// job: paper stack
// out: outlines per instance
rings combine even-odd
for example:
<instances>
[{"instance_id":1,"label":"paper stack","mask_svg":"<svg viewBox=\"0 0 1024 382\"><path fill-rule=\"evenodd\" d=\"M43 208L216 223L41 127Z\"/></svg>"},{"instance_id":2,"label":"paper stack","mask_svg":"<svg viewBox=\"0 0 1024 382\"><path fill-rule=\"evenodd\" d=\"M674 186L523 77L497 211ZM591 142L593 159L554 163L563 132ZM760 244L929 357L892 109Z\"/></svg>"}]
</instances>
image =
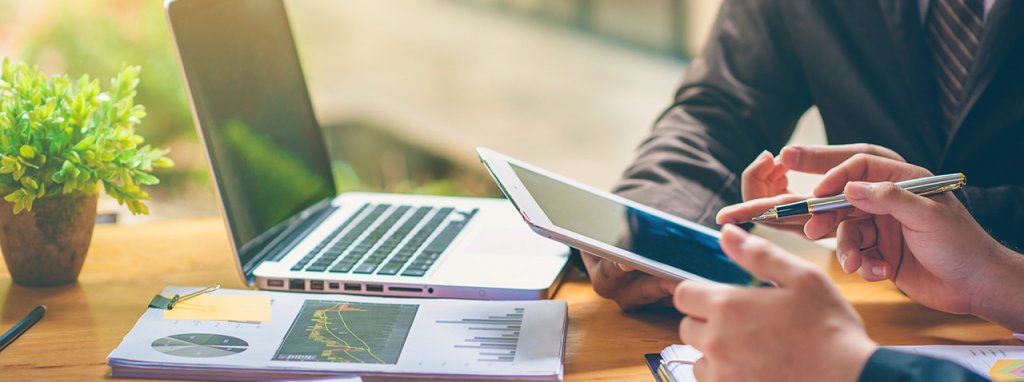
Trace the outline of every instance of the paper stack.
<instances>
[{"instance_id":1,"label":"paper stack","mask_svg":"<svg viewBox=\"0 0 1024 382\"><path fill-rule=\"evenodd\" d=\"M212 379L233 380L310 378L360 374L365 380L403 380L431 378L556 381L562 379L567 307L562 301L480 301L405 299L232 290L219 290L209 294L218 298L205 301L223 301L228 296L251 300L257 295L270 297L271 313L267 322L181 319L183 312L172 315L161 309L149 308L108 358L114 377ZM187 309L220 313L226 310L221 306L204 307L198 298ZM197 289L168 287L164 294L185 294Z\"/></svg>"}]
</instances>

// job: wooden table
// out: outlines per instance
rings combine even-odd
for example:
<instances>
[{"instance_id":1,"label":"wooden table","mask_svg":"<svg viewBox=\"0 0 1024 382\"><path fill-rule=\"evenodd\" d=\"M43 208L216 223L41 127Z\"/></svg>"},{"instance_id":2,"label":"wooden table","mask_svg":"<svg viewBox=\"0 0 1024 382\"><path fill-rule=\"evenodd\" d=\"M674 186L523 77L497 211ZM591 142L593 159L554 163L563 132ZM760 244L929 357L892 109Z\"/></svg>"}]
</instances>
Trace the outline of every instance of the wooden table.
<instances>
[{"instance_id":1,"label":"wooden table","mask_svg":"<svg viewBox=\"0 0 1024 382\"><path fill-rule=\"evenodd\" d=\"M227 288L244 288L235 271L223 225L219 218L155 223L132 226L98 226L90 253L78 283L69 286L50 288L27 288L13 285L4 267L0 264L0 327L6 330L37 304L46 304L49 309L45 318L0 354L0 380L84 380L110 378L105 359L143 312L150 298L167 284L205 286L220 282ZM666 309L623 314L614 303L595 296L584 276L574 271L555 296L568 302L570 315L566 364L566 380L650 381L651 377L642 362L642 354L658 351L677 340L678 315ZM801 255L813 257L827 267L844 294L863 316L872 338L885 345L920 344L971 344L996 343L1010 338L1010 332L976 318L939 313L911 303L888 283L867 283L854 276L842 274L827 251L818 249Z\"/></svg>"}]
</instances>

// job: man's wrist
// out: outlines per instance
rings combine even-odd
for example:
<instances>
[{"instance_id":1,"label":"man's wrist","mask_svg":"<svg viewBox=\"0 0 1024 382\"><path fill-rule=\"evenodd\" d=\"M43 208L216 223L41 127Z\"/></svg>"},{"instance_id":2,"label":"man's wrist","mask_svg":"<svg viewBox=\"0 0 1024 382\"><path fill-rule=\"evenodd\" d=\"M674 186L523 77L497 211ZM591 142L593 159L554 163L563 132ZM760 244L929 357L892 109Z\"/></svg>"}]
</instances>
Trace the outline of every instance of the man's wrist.
<instances>
[{"instance_id":1,"label":"man's wrist","mask_svg":"<svg viewBox=\"0 0 1024 382\"><path fill-rule=\"evenodd\" d=\"M865 337L863 341L859 345L852 349L848 349L846 353L850 356L843 366L843 369L848 371L851 378L841 378L844 380L859 381L862 373L872 355L879 349L877 343Z\"/></svg>"},{"instance_id":2,"label":"man's wrist","mask_svg":"<svg viewBox=\"0 0 1024 382\"><path fill-rule=\"evenodd\" d=\"M989 263L986 271L975 276L982 284L971 298L971 314L995 323L1017 332L1024 332L1024 292L1024 261L1024 256L1002 245L998 245L995 251L994 261Z\"/></svg>"}]
</instances>

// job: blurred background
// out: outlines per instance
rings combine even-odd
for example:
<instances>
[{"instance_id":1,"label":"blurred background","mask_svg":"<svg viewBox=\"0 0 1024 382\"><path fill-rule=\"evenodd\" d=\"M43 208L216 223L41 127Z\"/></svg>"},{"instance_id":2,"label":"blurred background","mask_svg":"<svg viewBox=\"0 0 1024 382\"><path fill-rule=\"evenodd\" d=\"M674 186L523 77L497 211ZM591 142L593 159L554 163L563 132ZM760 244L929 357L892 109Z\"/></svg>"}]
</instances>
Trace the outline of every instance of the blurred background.
<instances>
[{"instance_id":1,"label":"blurred background","mask_svg":"<svg viewBox=\"0 0 1024 382\"><path fill-rule=\"evenodd\" d=\"M473 148L485 145L602 189L609 189L629 163L634 150L671 99L689 61L698 54L716 13L720 0L414 0L400 1L348 0L288 0L286 4L318 118L328 140L341 189L457 195L499 196L498 191L476 158ZM36 64L49 73L65 72L74 78L86 73L106 81L125 63L143 67L137 102L148 107L140 132L153 145L171 148L176 167L158 174L163 182L152 192L151 216L132 216L111 200L103 200L101 209L121 222L211 216L218 214L203 151L198 143L182 81L160 0L126 0L26 1L0 0L0 56ZM821 121L813 109L803 119L793 140L804 143L824 143ZM804 177L793 181L801 188L813 179Z\"/></svg>"}]
</instances>

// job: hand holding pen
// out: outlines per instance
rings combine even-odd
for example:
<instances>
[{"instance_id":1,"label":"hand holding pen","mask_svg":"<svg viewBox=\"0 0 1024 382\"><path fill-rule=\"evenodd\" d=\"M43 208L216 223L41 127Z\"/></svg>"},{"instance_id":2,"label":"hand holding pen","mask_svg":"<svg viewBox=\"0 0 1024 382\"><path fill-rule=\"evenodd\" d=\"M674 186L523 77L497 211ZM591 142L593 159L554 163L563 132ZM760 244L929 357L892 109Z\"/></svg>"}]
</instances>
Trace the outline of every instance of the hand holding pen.
<instances>
[{"instance_id":1,"label":"hand holding pen","mask_svg":"<svg viewBox=\"0 0 1024 382\"><path fill-rule=\"evenodd\" d=\"M837 256L844 270L848 272L858 271L866 280L873 281L895 278L903 262L901 252L890 247L899 244L903 227L891 217L855 208L838 208L826 213L810 214L800 214L781 220L770 219L762 220L770 223L794 220L801 225L808 238L817 239L831 233L837 236ZM854 185L858 187L868 185L881 192L898 192L915 195L903 188L896 186L895 182L933 177L928 170L905 162L871 155L856 155L829 170L812 192L819 197L835 196ZM762 214L776 206L803 201L806 206L807 195L788 194L762 199L752 200L724 208L718 215L719 221L732 222L747 221ZM932 193L940 189L962 187L964 179L958 173L941 178L931 178L942 184L935 186L930 180L913 182L907 186L933 184ZM960 210L965 209L954 196L946 191L922 199L945 205L956 206ZM895 244L886 240L896 240Z\"/></svg>"},{"instance_id":2,"label":"hand holding pen","mask_svg":"<svg viewBox=\"0 0 1024 382\"><path fill-rule=\"evenodd\" d=\"M827 195L795 194L789 187L789 176L794 173L816 174L823 175L855 156L860 155L867 155L890 159L894 161L906 162L901 156L893 151L880 146L868 144L850 144L846 145L792 145L785 147L775 156L765 150L741 173L741 197L746 202L738 207L728 207L721 212L731 212L723 216L728 220L720 220L719 223L740 223L748 220L777 205L794 202L817 196ZM809 228L814 228L819 221L828 218L822 215L817 217L800 217L761 223L779 229L801 235L805 235L805 223L810 220L814 221Z\"/></svg>"},{"instance_id":3,"label":"hand holding pen","mask_svg":"<svg viewBox=\"0 0 1024 382\"><path fill-rule=\"evenodd\" d=\"M769 221L816 214L852 207L845 195L840 194L826 197L812 198L775 206L749 220L755 222ZM966 176L961 173L955 173L895 182L896 186L917 195L926 196L956 190L966 185Z\"/></svg>"},{"instance_id":4,"label":"hand holding pen","mask_svg":"<svg viewBox=\"0 0 1024 382\"><path fill-rule=\"evenodd\" d=\"M843 220L858 217L857 212L844 194L819 197L808 197L789 194L760 200L749 201L742 204L726 207L718 215L718 222L735 224L748 223L774 223L788 221L804 226L804 231L809 238L818 239L831 232ZM894 182L895 186L916 195L927 196L956 190L966 185L966 176L961 173L955 173ZM765 210L756 216L748 217L751 211ZM815 229L821 226L826 226L827 229ZM820 215L833 211L834 214ZM821 218L813 220L816 215Z\"/></svg>"},{"instance_id":5,"label":"hand holding pen","mask_svg":"<svg viewBox=\"0 0 1024 382\"><path fill-rule=\"evenodd\" d=\"M809 199L835 196L841 193L847 182L868 180L879 181L904 181L934 176L928 170L908 164L897 154L887 149L876 146L859 144L840 146L793 146L785 148L776 162L755 160L744 173L743 181L758 184L768 171L779 173L778 168L783 167L783 174L787 168L800 172L825 174L811 194L795 194L787 189L778 190L760 195L751 195L746 184L743 188L745 202L723 208L717 216L718 224L747 222L777 207L799 202L805 202ZM791 216L784 219L762 219L760 223L805 235L812 239L833 236L840 222L864 216L860 211L852 208L834 208L842 206L842 201L834 201L828 207L822 206L817 210L818 214L793 214L800 211L798 205L789 206L796 209L782 214ZM963 183L959 175L952 175L944 179L953 179L952 183ZM823 214L821 208L831 208L833 212ZM760 172L761 176L747 176ZM826 200L815 200L820 204ZM770 211L765 217L773 216Z\"/></svg>"}]
</instances>

